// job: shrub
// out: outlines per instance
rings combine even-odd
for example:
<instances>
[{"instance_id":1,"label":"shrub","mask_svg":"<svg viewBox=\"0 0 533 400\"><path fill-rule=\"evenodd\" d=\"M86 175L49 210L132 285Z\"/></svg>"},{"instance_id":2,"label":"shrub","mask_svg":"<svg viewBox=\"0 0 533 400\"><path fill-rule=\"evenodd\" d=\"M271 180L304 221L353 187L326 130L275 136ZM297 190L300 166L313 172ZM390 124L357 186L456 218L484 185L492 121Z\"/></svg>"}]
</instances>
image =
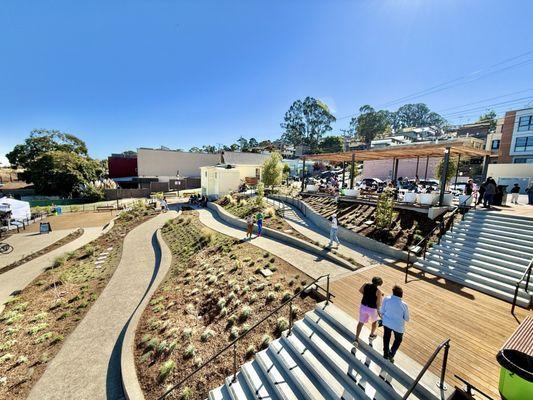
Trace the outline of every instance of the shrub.
<instances>
[{"instance_id":1,"label":"shrub","mask_svg":"<svg viewBox=\"0 0 533 400\"><path fill-rule=\"evenodd\" d=\"M240 314L239 315L239 319L242 323L242 321L246 321L250 315L252 310L249 306L244 306L241 310Z\"/></svg>"},{"instance_id":2,"label":"shrub","mask_svg":"<svg viewBox=\"0 0 533 400\"><path fill-rule=\"evenodd\" d=\"M30 322L34 322L44 320L48 315L48 313L46 312L41 312L33 317L30 321Z\"/></svg>"},{"instance_id":3,"label":"shrub","mask_svg":"<svg viewBox=\"0 0 533 400\"><path fill-rule=\"evenodd\" d=\"M7 353L0 357L0 364L1 364L13 359L14 357L14 355L9 353Z\"/></svg>"},{"instance_id":4,"label":"shrub","mask_svg":"<svg viewBox=\"0 0 533 400\"><path fill-rule=\"evenodd\" d=\"M283 294L281 301L283 303L287 302L292 296L293 295L289 292L287 291L286 290Z\"/></svg>"},{"instance_id":5,"label":"shrub","mask_svg":"<svg viewBox=\"0 0 533 400\"><path fill-rule=\"evenodd\" d=\"M219 311L220 316L224 317L225 316L227 315L228 311L226 307L222 307L224 308L220 309L220 313Z\"/></svg>"},{"instance_id":6,"label":"shrub","mask_svg":"<svg viewBox=\"0 0 533 400\"><path fill-rule=\"evenodd\" d=\"M214 331L210 329L207 329L202 333L200 338L202 342L207 342L213 335L214 337L215 332Z\"/></svg>"},{"instance_id":7,"label":"shrub","mask_svg":"<svg viewBox=\"0 0 533 400\"><path fill-rule=\"evenodd\" d=\"M266 349L269 345L271 341L272 340L270 336L265 334L266 335L263 335L260 347L262 349Z\"/></svg>"},{"instance_id":8,"label":"shrub","mask_svg":"<svg viewBox=\"0 0 533 400\"><path fill-rule=\"evenodd\" d=\"M239 329L235 326L231 328L230 333L230 338L231 340L235 340L238 336L239 338Z\"/></svg>"},{"instance_id":9,"label":"shrub","mask_svg":"<svg viewBox=\"0 0 533 400\"><path fill-rule=\"evenodd\" d=\"M146 346L146 350L156 350L159 345L159 342L157 338L153 338L149 340Z\"/></svg>"},{"instance_id":10,"label":"shrub","mask_svg":"<svg viewBox=\"0 0 533 400\"><path fill-rule=\"evenodd\" d=\"M266 301L269 302L271 302L275 300L276 296L274 292L269 292L266 297Z\"/></svg>"},{"instance_id":11,"label":"shrub","mask_svg":"<svg viewBox=\"0 0 533 400\"><path fill-rule=\"evenodd\" d=\"M276 333L279 334L280 334L287 329L288 329L289 325L289 323L286 318L282 317L281 317L277 319L276 326Z\"/></svg>"},{"instance_id":12,"label":"shrub","mask_svg":"<svg viewBox=\"0 0 533 400\"><path fill-rule=\"evenodd\" d=\"M48 332L39 336L35 341L36 344L39 344L44 342L52 338L53 334L52 332Z\"/></svg>"},{"instance_id":13,"label":"shrub","mask_svg":"<svg viewBox=\"0 0 533 400\"><path fill-rule=\"evenodd\" d=\"M33 326L28 329L27 332L29 335L33 335L47 328L48 327L48 323L40 323L38 324Z\"/></svg>"},{"instance_id":14,"label":"shrub","mask_svg":"<svg viewBox=\"0 0 533 400\"><path fill-rule=\"evenodd\" d=\"M246 349L245 356L245 358L248 359L252 357L255 354L256 350L255 346L251 345Z\"/></svg>"},{"instance_id":15,"label":"shrub","mask_svg":"<svg viewBox=\"0 0 533 400\"><path fill-rule=\"evenodd\" d=\"M66 258L61 256L56 258L53 263L53 268L57 268L62 266L63 265L65 264Z\"/></svg>"},{"instance_id":16,"label":"shrub","mask_svg":"<svg viewBox=\"0 0 533 400\"><path fill-rule=\"evenodd\" d=\"M188 359L194 357L196 353L196 349L194 345L190 344L189 344L185 350L183 355L185 359Z\"/></svg>"},{"instance_id":17,"label":"shrub","mask_svg":"<svg viewBox=\"0 0 533 400\"><path fill-rule=\"evenodd\" d=\"M193 394L192 389L188 388L190 387L185 387L182 391L180 395L180 400L189 400L192 398Z\"/></svg>"},{"instance_id":18,"label":"shrub","mask_svg":"<svg viewBox=\"0 0 533 400\"><path fill-rule=\"evenodd\" d=\"M229 327L233 326L236 322L237 320L237 316L234 314L233 314L228 318L227 322L227 326Z\"/></svg>"},{"instance_id":19,"label":"shrub","mask_svg":"<svg viewBox=\"0 0 533 400\"><path fill-rule=\"evenodd\" d=\"M257 296L258 295L254 294L250 297L249 302L249 304L252 304L256 302L257 300Z\"/></svg>"},{"instance_id":20,"label":"shrub","mask_svg":"<svg viewBox=\"0 0 533 400\"><path fill-rule=\"evenodd\" d=\"M280 283L276 283L274 286L274 290L276 291L280 291L282 289L282 285Z\"/></svg>"},{"instance_id":21,"label":"shrub","mask_svg":"<svg viewBox=\"0 0 533 400\"><path fill-rule=\"evenodd\" d=\"M50 345L51 345L55 344L64 340L64 336L56 333L55 333L51 336L50 341Z\"/></svg>"},{"instance_id":22,"label":"shrub","mask_svg":"<svg viewBox=\"0 0 533 400\"><path fill-rule=\"evenodd\" d=\"M193 363L197 368L201 366L203 362L202 358L198 356L194 357Z\"/></svg>"},{"instance_id":23,"label":"shrub","mask_svg":"<svg viewBox=\"0 0 533 400\"><path fill-rule=\"evenodd\" d=\"M158 378L160 382L164 381L170 373L175 367L175 362L172 360L167 360L169 361L164 362L162 366L160 367L159 374Z\"/></svg>"},{"instance_id":24,"label":"shrub","mask_svg":"<svg viewBox=\"0 0 533 400\"><path fill-rule=\"evenodd\" d=\"M188 339L192 337L193 332L192 328L186 327L188 328L184 328L182 332L182 337Z\"/></svg>"},{"instance_id":25,"label":"shrub","mask_svg":"<svg viewBox=\"0 0 533 400\"><path fill-rule=\"evenodd\" d=\"M224 308L226 304L226 301L224 297L223 297L219 299L217 303L217 307L220 309Z\"/></svg>"}]
</instances>

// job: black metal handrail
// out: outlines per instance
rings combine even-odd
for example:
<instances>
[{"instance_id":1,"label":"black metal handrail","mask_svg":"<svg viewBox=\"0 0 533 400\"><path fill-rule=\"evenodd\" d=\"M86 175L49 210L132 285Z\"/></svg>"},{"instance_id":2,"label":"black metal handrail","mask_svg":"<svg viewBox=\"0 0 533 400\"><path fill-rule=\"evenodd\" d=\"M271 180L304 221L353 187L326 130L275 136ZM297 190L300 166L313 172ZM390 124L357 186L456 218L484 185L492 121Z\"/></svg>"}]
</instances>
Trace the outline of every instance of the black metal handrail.
<instances>
[{"instance_id":1,"label":"black metal handrail","mask_svg":"<svg viewBox=\"0 0 533 400\"><path fill-rule=\"evenodd\" d=\"M416 387L423 376L435 359L442 349L444 348L444 353L442 365L441 370L440 380L437 386L442 390L446 390L445 382L445 378L447 365L448 356L450 344L450 339L448 338L437 347L422 369L419 373L406 393L401 400L404 400L408 398Z\"/></svg>"},{"instance_id":2,"label":"black metal handrail","mask_svg":"<svg viewBox=\"0 0 533 400\"><path fill-rule=\"evenodd\" d=\"M527 268L522 276L516 283L511 312L514 316L514 312L516 305L517 298L519 290L521 284L525 279L525 289L526 293L528 293L529 285L531 277L531 275L533 267L533 258L532 258Z\"/></svg>"},{"instance_id":3,"label":"black metal handrail","mask_svg":"<svg viewBox=\"0 0 533 400\"><path fill-rule=\"evenodd\" d=\"M420 254L423 250L423 257L425 260L429 239L435 232L438 228L441 231L438 235L438 244L440 244L440 238L444 235L446 222L451 219L450 228L449 230L453 232L455 217L456 214L464 208L456 207L452 213L452 214L445 218L428 233L427 235L414 245L409 246L407 256L407 262L405 270L405 283L409 282L408 281L408 271L412 264L411 259L411 254L413 253L416 255Z\"/></svg>"},{"instance_id":4,"label":"black metal handrail","mask_svg":"<svg viewBox=\"0 0 533 400\"><path fill-rule=\"evenodd\" d=\"M475 395L471 392L474 391L480 394L486 398L490 400L494 400L493 398L486 394L482 391L463 378L455 374L454 373L454 377L466 385L466 386L465 390L468 395L473 397Z\"/></svg>"},{"instance_id":5,"label":"black metal handrail","mask_svg":"<svg viewBox=\"0 0 533 400\"><path fill-rule=\"evenodd\" d=\"M173 390L177 389L206 366L212 362L228 349L233 347L233 383L236 379L237 369L237 360L236 351L238 342L262 323L270 318L286 305L289 304L289 323L288 334L290 335L292 331L293 319L293 310L292 303L295 298L299 296L309 288L315 285L317 289L325 290L317 284L319 281L326 278L326 304L329 304L331 295L330 292L330 274L319 276L314 280L289 299L273 310L266 316L256 323L244 333L231 342L202 364L184 378L170 388L162 395L157 399L160 400L165 399Z\"/></svg>"}]
</instances>

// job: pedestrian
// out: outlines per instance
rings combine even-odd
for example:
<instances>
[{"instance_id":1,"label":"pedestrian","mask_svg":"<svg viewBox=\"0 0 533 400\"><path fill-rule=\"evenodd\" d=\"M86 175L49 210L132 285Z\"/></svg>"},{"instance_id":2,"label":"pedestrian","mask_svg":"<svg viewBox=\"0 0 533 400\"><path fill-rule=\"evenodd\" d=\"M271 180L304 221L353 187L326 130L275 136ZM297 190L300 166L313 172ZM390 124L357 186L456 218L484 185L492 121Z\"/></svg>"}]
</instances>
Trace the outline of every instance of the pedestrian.
<instances>
[{"instance_id":1,"label":"pedestrian","mask_svg":"<svg viewBox=\"0 0 533 400\"><path fill-rule=\"evenodd\" d=\"M402 300L403 296L403 289L399 286L395 285L392 290L392 295L385 297L382 303L381 309L382 323L384 328L383 345L383 356L394 364L394 357L402 342L405 329L405 322L409 322L409 312L407 304ZM394 341L391 348L390 346L391 333L394 333Z\"/></svg>"},{"instance_id":2,"label":"pedestrian","mask_svg":"<svg viewBox=\"0 0 533 400\"><path fill-rule=\"evenodd\" d=\"M530 187L526 189L526 193L528 194L528 205L533 205L533 183L529 186Z\"/></svg>"},{"instance_id":3,"label":"pedestrian","mask_svg":"<svg viewBox=\"0 0 533 400\"><path fill-rule=\"evenodd\" d=\"M253 215L250 214L247 218L246 220L247 224L247 238L251 239L253 231L254 222Z\"/></svg>"},{"instance_id":4,"label":"pedestrian","mask_svg":"<svg viewBox=\"0 0 533 400\"><path fill-rule=\"evenodd\" d=\"M473 193L473 180L470 179L465 186L465 195L471 196Z\"/></svg>"},{"instance_id":5,"label":"pedestrian","mask_svg":"<svg viewBox=\"0 0 533 400\"><path fill-rule=\"evenodd\" d=\"M336 214L333 214L331 218L330 237L330 241L328 245L328 247L332 247L334 241L337 243L337 249L340 245L340 242L338 238L338 223Z\"/></svg>"},{"instance_id":6,"label":"pedestrian","mask_svg":"<svg viewBox=\"0 0 533 400\"><path fill-rule=\"evenodd\" d=\"M365 283L358 291L363 295L359 310L359 318L356 330L355 342L353 343L354 347L358 347L360 333L364 324L371 323L371 332L369 336L369 345L377 337L376 332L377 326L377 322L380 316L379 310L383 296L383 294L379 288L383 284L383 280L379 277L373 277L371 283Z\"/></svg>"},{"instance_id":7,"label":"pedestrian","mask_svg":"<svg viewBox=\"0 0 533 400\"><path fill-rule=\"evenodd\" d=\"M166 198L167 197L163 197L160 201L161 208L161 212L165 212L168 211L168 204Z\"/></svg>"},{"instance_id":8,"label":"pedestrian","mask_svg":"<svg viewBox=\"0 0 533 400\"><path fill-rule=\"evenodd\" d=\"M518 183L515 183L512 189L511 190L511 203L518 204L519 193L520 191L520 187Z\"/></svg>"},{"instance_id":9,"label":"pedestrian","mask_svg":"<svg viewBox=\"0 0 533 400\"><path fill-rule=\"evenodd\" d=\"M485 192L483 198L483 206L486 208L490 209L490 208L494 201L494 196L496 193L497 188L496 183L490 176L486 181L485 184Z\"/></svg>"},{"instance_id":10,"label":"pedestrian","mask_svg":"<svg viewBox=\"0 0 533 400\"><path fill-rule=\"evenodd\" d=\"M484 196L484 194L486 190L486 182L483 182L480 186L478 192L478 196L477 205L479 205L483 202Z\"/></svg>"},{"instance_id":11,"label":"pedestrian","mask_svg":"<svg viewBox=\"0 0 533 400\"><path fill-rule=\"evenodd\" d=\"M261 236L262 232L263 222L264 216L262 212L263 211L258 211L256 215L257 227L257 236Z\"/></svg>"}]
</instances>

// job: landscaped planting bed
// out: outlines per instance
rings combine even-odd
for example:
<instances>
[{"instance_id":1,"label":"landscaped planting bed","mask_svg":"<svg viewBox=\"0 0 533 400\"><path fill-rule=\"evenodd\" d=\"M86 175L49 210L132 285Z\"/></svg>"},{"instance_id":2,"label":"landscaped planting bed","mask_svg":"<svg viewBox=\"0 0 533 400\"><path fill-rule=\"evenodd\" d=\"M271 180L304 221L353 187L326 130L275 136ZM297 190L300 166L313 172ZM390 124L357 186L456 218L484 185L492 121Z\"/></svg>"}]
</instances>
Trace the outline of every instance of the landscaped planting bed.
<instances>
[{"instance_id":1,"label":"landscaped planting bed","mask_svg":"<svg viewBox=\"0 0 533 400\"><path fill-rule=\"evenodd\" d=\"M43 373L48 363L59 351L64 340L75 328L98 297L110 279L119 263L121 256L123 239L131 229L152 217L152 212L139 205L130 211L122 213L109 232L83 247L55 260L54 266L46 270L23 290L9 299L4 310L0 316L0 399L25 399L33 385Z\"/></svg>"},{"instance_id":2,"label":"landscaped planting bed","mask_svg":"<svg viewBox=\"0 0 533 400\"><path fill-rule=\"evenodd\" d=\"M196 212L190 211L163 226L163 235L173 254L171 270L165 280L154 294L140 321L136 334L135 357L137 372L141 385L147 399L154 399L164 393L166 389L182 379L220 350L293 295L298 293L311 282L310 278L284 261L248 243L233 239L210 230L199 222ZM222 384L224 379L233 372L233 358L231 348L168 396L173 399L205 399L210 390ZM237 361L239 366L273 340L288 326L288 305L238 342ZM303 294L294 301L294 318L300 318L315 305L316 299ZM261 272L262 268L271 271L272 275L265 277Z\"/></svg>"}]
</instances>

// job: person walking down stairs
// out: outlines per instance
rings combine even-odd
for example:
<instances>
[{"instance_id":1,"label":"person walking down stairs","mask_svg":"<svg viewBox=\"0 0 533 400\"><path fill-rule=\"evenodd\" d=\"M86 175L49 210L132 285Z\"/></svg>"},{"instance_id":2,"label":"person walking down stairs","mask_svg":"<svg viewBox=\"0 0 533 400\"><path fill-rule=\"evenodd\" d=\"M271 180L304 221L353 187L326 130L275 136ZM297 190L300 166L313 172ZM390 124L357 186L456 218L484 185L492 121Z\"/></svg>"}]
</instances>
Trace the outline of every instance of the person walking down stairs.
<instances>
[{"instance_id":1,"label":"person walking down stairs","mask_svg":"<svg viewBox=\"0 0 533 400\"><path fill-rule=\"evenodd\" d=\"M394 357L402 342L405 329L405 322L409 322L409 312L407 304L402 300L403 296L403 289L399 286L395 285L392 290L392 295L385 297L381 309L382 322L384 329L383 344L384 348L383 353L383 357L394 363ZM394 341L391 348L390 345L391 334L394 334Z\"/></svg>"},{"instance_id":2,"label":"person walking down stairs","mask_svg":"<svg viewBox=\"0 0 533 400\"><path fill-rule=\"evenodd\" d=\"M338 223L336 214L333 214L331 218L330 239L330 243L329 241L328 247L332 247L334 241L335 243L336 241L338 247L340 246L340 242L338 238Z\"/></svg>"},{"instance_id":3,"label":"person walking down stairs","mask_svg":"<svg viewBox=\"0 0 533 400\"><path fill-rule=\"evenodd\" d=\"M359 344L359 338L362 328L365 323L371 323L371 333L369 337L369 343L372 344L372 342L376 337L377 322L380 316L379 309L381 305L383 294L379 288L383 284L383 280L379 277L373 277L371 283L364 284L358 291L363 295L359 311L359 321L357 325L355 340L353 344L356 349Z\"/></svg>"}]
</instances>

